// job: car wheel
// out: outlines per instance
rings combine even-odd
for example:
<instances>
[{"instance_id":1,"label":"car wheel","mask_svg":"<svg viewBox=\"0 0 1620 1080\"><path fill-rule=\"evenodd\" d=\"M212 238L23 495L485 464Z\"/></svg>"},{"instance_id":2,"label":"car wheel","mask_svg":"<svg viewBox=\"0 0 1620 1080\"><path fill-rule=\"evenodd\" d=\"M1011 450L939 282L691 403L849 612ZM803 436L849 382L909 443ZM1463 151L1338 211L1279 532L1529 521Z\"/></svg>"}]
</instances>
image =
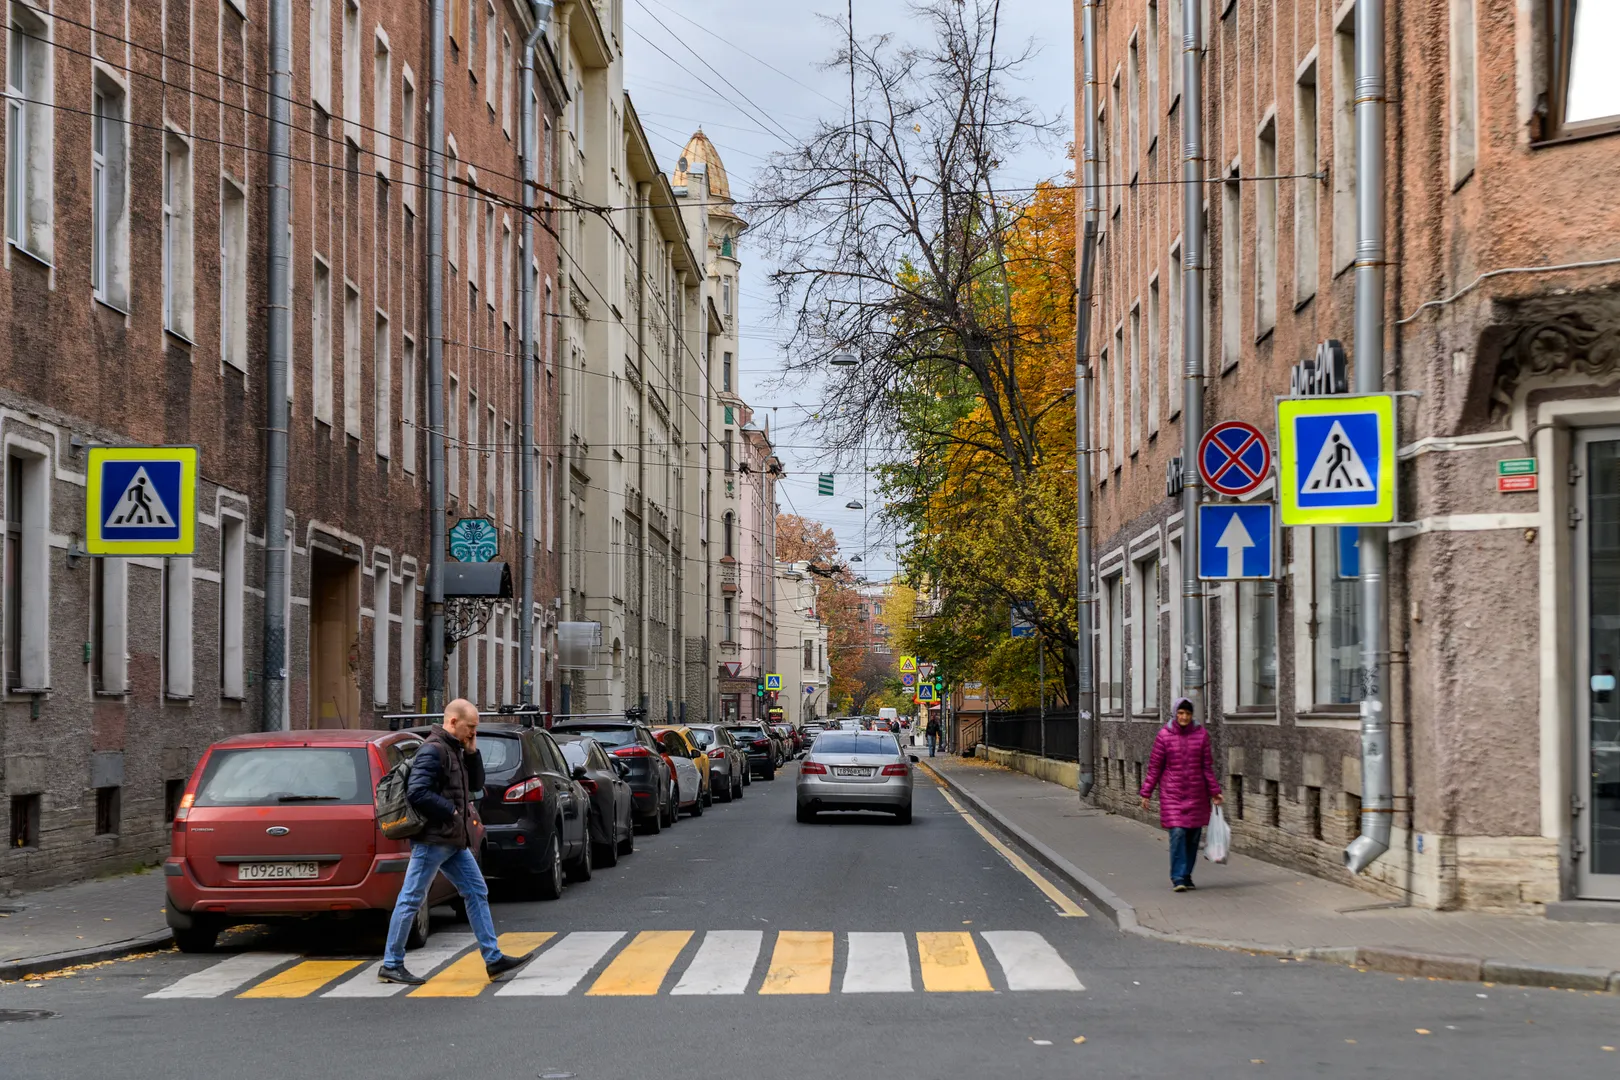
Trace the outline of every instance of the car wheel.
<instances>
[{"instance_id":1,"label":"car wheel","mask_svg":"<svg viewBox=\"0 0 1620 1080\"><path fill-rule=\"evenodd\" d=\"M720 801L728 803L732 801L735 797L735 784L730 773L725 778L725 782L721 792Z\"/></svg>"},{"instance_id":2,"label":"car wheel","mask_svg":"<svg viewBox=\"0 0 1620 1080\"><path fill-rule=\"evenodd\" d=\"M588 831L581 854L569 863L567 867L568 879L574 883L582 883L590 880L593 873L593 845L590 841Z\"/></svg>"},{"instance_id":3,"label":"car wheel","mask_svg":"<svg viewBox=\"0 0 1620 1080\"><path fill-rule=\"evenodd\" d=\"M753 778L753 771L751 763L745 765L742 771L742 782L743 786L750 786Z\"/></svg>"},{"instance_id":4,"label":"car wheel","mask_svg":"<svg viewBox=\"0 0 1620 1080\"><path fill-rule=\"evenodd\" d=\"M734 777L733 783L731 789L733 799L740 799L743 797L746 784L746 769L741 775Z\"/></svg>"},{"instance_id":5,"label":"car wheel","mask_svg":"<svg viewBox=\"0 0 1620 1080\"><path fill-rule=\"evenodd\" d=\"M664 811L661 802L655 809L654 813L641 820L641 825L648 834L656 835L662 831L664 820Z\"/></svg>"},{"instance_id":6,"label":"car wheel","mask_svg":"<svg viewBox=\"0 0 1620 1080\"><path fill-rule=\"evenodd\" d=\"M420 949L426 945L430 931L430 912L428 900L425 896L411 923L406 944L407 949Z\"/></svg>"},{"instance_id":7,"label":"car wheel","mask_svg":"<svg viewBox=\"0 0 1620 1080\"><path fill-rule=\"evenodd\" d=\"M803 805L797 807L796 817L798 822L802 824L814 823L817 819L817 812Z\"/></svg>"},{"instance_id":8,"label":"car wheel","mask_svg":"<svg viewBox=\"0 0 1620 1080\"><path fill-rule=\"evenodd\" d=\"M703 815L705 802L705 793L701 788L689 811L689 816L695 818Z\"/></svg>"},{"instance_id":9,"label":"car wheel","mask_svg":"<svg viewBox=\"0 0 1620 1080\"><path fill-rule=\"evenodd\" d=\"M765 772L763 779L767 781L774 781L776 774L776 767L773 763Z\"/></svg>"},{"instance_id":10,"label":"car wheel","mask_svg":"<svg viewBox=\"0 0 1620 1080\"><path fill-rule=\"evenodd\" d=\"M673 780L670 786L666 807L667 813L666 825L672 827L678 823L680 810L678 788Z\"/></svg>"},{"instance_id":11,"label":"car wheel","mask_svg":"<svg viewBox=\"0 0 1620 1080\"><path fill-rule=\"evenodd\" d=\"M536 892L541 900L555 900L561 897L564 889L563 863L561 850L560 825L553 832L550 842L550 862L537 874Z\"/></svg>"},{"instance_id":12,"label":"car wheel","mask_svg":"<svg viewBox=\"0 0 1620 1080\"><path fill-rule=\"evenodd\" d=\"M621 856L632 854L635 849L635 834L632 820L631 827L626 830L626 835L618 844L618 854Z\"/></svg>"},{"instance_id":13,"label":"car wheel","mask_svg":"<svg viewBox=\"0 0 1620 1080\"><path fill-rule=\"evenodd\" d=\"M702 792L701 797L704 806L712 806L715 800L713 793L713 781L711 775L710 782L704 788Z\"/></svg>"},{"instance_id":14,"label":"car wheel","mask_svg":"<svg viewBox=\"0 0 1620 1080\"><path fill-rule=\"evenodd\" d=\"M593 861L595 865L603 867L612 867L617 864L619 855L619 844L612 842L592 846L594 847Z\"/></svg>"},{"instance_id":15,"label":"car wheel","mask_svg":"<svg viewBox=\"0 0 1620 1080\"><path fill-rule=\"evenodd\" d=\"M218 935L218 928L213 922L195 918L193 926L186 928L174 928L172 932L179 951L183 953L209 953L214 950Z\"/></svg>"},{"instance_id":16,"label":"car wheel","mask_svg":"<svg viewBox=\"0 0 1620 1080\"><path fill-rule=\"evenodd\" d=\"M896 813L896 823L903 825L909 825L912 821L913 814L911 805L909 803Z\"/></svg>"}]
</instances>

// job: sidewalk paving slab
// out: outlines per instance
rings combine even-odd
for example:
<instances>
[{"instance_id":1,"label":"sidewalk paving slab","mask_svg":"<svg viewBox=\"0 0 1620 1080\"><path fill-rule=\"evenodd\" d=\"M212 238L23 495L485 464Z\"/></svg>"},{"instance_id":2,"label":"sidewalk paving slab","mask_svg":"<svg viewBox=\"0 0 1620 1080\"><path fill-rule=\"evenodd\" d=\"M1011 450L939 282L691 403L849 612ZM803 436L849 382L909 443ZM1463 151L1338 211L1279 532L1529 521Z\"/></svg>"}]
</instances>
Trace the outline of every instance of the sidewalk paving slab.
<instances>
[{"instance_id":1,"label":"sidewalk paving slab","mask_svg":"<svg viewBox=\"0 0 1620 1080\"><path fill-rule=\"evenodd\" d=\"M1074 790L979 760L942 756L922 759L931 772L1055 872L1107 911L1123 931L1179 942L1346 963L1409 975L1542 986L1620 991L1620 924L1556 922L1538 916L1438 911L1388 905L1365 891L1235 853L1222 866L1199 860L1197 891L1175 894L1169 886L1167 833L1142 823L1083 804Z\"/></svg>"},{"instance_id":2,"label":"sidewalk paving slab","mask_svg":"<svg viewBox=\"0 0 1620 1080\"><path fill-rule=\"evenodd\" d=\"M155 870L119 875L0 898L0 980L13 980L23 976L165 947L172 938L164 918L165 892L162 871Z\"/></svg>"}]
</instances>

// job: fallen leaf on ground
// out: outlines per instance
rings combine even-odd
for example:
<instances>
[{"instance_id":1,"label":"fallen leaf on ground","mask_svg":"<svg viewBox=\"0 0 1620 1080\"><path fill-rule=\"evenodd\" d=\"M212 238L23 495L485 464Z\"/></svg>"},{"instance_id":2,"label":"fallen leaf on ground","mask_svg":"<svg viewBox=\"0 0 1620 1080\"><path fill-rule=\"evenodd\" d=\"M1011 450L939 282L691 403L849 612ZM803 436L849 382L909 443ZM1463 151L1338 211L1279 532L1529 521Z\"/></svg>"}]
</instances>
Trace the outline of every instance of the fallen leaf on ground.
<instances>
[{"instance_id":1,"label":"fallen leaf on ground","mask_svg":"<svg viewBox=\"0 0 1620 1080\"><path fill-rule=\"evenodd\" d=\"M1431 1030L1424 1028L1416 1028L1415 1033L1422 1035L1427 1035L1431 1034Z\"/></svg>"},{"instance_id":2,"label":"fallen leaf on ground","mask_svg":"<svg viewBox=\"0 0 1620 1080\"><path fill-rule=\"evenodd\" d=\"M1052 1044L1051 1040L1032 1039L1032 1044L1039 1046L1051 1046Z\"/></svg>"},{"instance_id":3,"label":"fallen leaf on ground","mask_svg":"<svg viewBox=\"0 0 1620 1080\"><path fill-rule=\"evenodd\" d=\"M1083 1044L1087 1041L1085 1036L1079 1036L1073 1039L1073 1043L1077 1044ZM1604 1047L1605 1050L1610 1050L1615 1049L1612 1047Z\"/></svg>"},{"instance_id":4,"label":"fallen leaf on ground","mask_svg":"<svg viewBox=\"0 0 1620 1080\"><path fill-rule=\"evenodd\" d=\"M1255 1064L1259 1065L1266 1064L1265 1059L1250 1059L1251 1064Z\"/></svg>"},{"instance_id":5,"label":"fallen leaf on ground","mask_svg":"<svg viewBox=\"0 0 1620 1080\"><path fill-rule=\"evenodd\" d=\"M1352 1038L1343 1040L1348 1044L1356 1044L1358 1041Z\"/></svg>"}]
</instances>

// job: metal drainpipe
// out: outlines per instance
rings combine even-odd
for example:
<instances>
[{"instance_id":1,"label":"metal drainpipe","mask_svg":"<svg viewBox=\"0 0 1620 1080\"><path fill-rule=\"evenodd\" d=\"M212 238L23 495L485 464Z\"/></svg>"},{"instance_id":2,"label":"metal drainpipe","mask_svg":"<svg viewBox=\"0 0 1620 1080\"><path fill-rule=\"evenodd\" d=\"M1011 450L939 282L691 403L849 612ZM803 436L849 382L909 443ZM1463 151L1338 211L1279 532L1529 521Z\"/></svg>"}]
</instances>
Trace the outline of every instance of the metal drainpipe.
<instances>
[{"instance_id":1,"label":"metal drainpipe","mask_svg":"<svg viewBox=\"0 0 1620 1080\"><path fill-rule=\"evenodd\" d=\"M1081 127L1085 211L1076 309L1075 385L1077 488L1077 675L1079 740L1077 755L1080 767L1079 796L1087 798L1094 786L1097 703L1093 633L1096 599L1092 586L1093 523L1091 482L1093 374L1089 358L1098 217L1098 145L1096 125L1096 0L1084 0L1081 17L1084 82Z\"/></svg>"},{"instance_id":2,"label":"metal drainpipe","mask_svg":"<svg viewBox=\"0 0 1620 1080\"><path fill-rule=\"evenodd\" d=\"M289 264L288 235L290 210L291 0L272 0L268 13L270 48L269 197L266 432L265 578L263 620L261 730L281 730L286 704L286 615L288 586L288 553L285 524L288 465L288 428Z\"/></svg>"},{"instance_id":3,"label":"metal drainpipe","mask_svg":"<svg viewBox=\"0 0 1620 1080\"><path fill-rule=\"evenodd\" d=\"M1182 106L1183 164L1183 348L1183 521L1182 526L1183 694L1193 702L1195 718L1208 719L1204 699L1205 671L1205 635L1202 585L1198 575L1197 556L1199 550L1197 512L1203 490L1197 466L1197 450L1203 434L1204 327L1202 313L1205 244L1203 212L1204 180L1204 149L1202 143L1202 4L1188 0L1183 5L1183 95Z\"/></svg>"},{"instance_id":4,"label":"metal drainpipe","mask_svg":"<svg viewBox=\"0 0 1620 1080\"><path fill-rule=\"evenodd\" d=\"M639 546L635 571L639 584L639 608L637 619L638 659L638 704L644 710L650 709L649 674L648 561L650 503L647 492L647 469L648 383L652 374L647 365L646 336L648 289L646 268L649 250L649 229L647 220L652 189L651 183L642 182L636 185L636 292L637 298L636 353L640 370L638 401L637 482L640 499Z\"/></svg>"},{"instance_id":5,"label":"metal drainpipe","mask_svg":"<svg viewBox=\"0 0 1620 1080\"><path fill-rule=\"evenodd\" d=\"M1385 61L1385 12L1382 0L1359 0L1355 8L1356 152L1357 250L1355 272L1355 391L1372 395L1383 390L1386 187L1385 183L1386 82ZM1360 714L1361 724L1363 797L1360 834L1345 850L1345 863L1352 873L1361 873L1390 847L1393 805L1390 722L1385 700L1389 664L1386 605L1388 534L1383 528L1360 528L1363 687Z\"/></svg>"},{"instance_id":6,"label":"metal drainpipe","mask_svg":"<svg viewBox=\"0 0 1620 1080\"><path fill-rule=\"evenodd\" d=\"M427 167L427 366L429 526L427 681L428 713L441 713L445 704L445 654L444 573L446 545L445 420L443 352L443 262L445 197L444 154L445 142L444 97L446 17L445 0L432 0L431 24L432 28Z\"/></svg>"},{"instance_id":7,"label":"metal drainpipe","mask_svg":"<svg viewBox=\"0 0 1620 1080\"><path fill-rule=\"evenodd\" d=\"M550 14L550 4L539 0L530 0L535 23L523 45L520 82L521 104L522 246L520 327L521 407L521 518L519 534L522 548L519 635L519 680L521 704L535 704L533 660L535 563L534 559L535 481L535 385L533 296L535 176L535 119L532 100L534 76L533 56Z\"/></svg>"}]
</instances>

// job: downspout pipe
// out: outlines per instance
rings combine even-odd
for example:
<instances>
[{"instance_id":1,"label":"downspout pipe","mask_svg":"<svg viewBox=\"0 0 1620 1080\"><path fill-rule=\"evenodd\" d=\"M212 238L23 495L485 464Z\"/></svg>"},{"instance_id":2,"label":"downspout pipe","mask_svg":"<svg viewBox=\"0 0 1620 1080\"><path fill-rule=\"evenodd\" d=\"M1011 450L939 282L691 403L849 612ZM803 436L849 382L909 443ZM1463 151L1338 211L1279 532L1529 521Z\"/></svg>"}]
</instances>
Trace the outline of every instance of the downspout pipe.
<instances>
[{"instance_id":1,"label":"downspout pipe","mask_svg":"<svg viewBox=\"0 0 1620 1080\"><path fill-rule=\"evenodd\" d=\"M427 163L427 231L426 254L428 461L428 485L430 490L427 655L427 706L429 714L441 713L445 704L445 632L444 581L447 499L445 485L446 450L443 346L445 167L444 81L445 77L446 0L431 0L431 24L432 28Z\"/></svg>"},{"instance_id":2,"label":"downspout pipe","mask_svg":"<svg viewBox=\"0 0 1620 1080\"><path fill-rule=\"evenodd\" d=\"M1089 358L1099 210L1097 183L1099 152L1096 124L1097 75L1095 34L1097 0L1084 0L1081 15L1083 66L1082 112L1080 122L1083 163L1084 217L1077 296L1075 360L1075 385L1077 484L1077 674L1080 778L1078 788L1081 799L1088 797L1094 786L1097 698L1094 656L1095 595L1092 589L1092 556L1094 532L1091 483L1093 370Z\"/></svg>"},{"instance_id":3,"label":"downspout pipe","mask_svg":"<svg viewBox=\"0 0 1620 1080\"><path fill-rule=\"evenodd\" d=\"M649 237L649 208L652 196L652 183L637 183L635 216L636 226L636 359L640 374L637 406L640 428L637 437L637 490L640 496L636 573L638 584L639 608L636 618L638 701L644 720L650 707L649 680L650 664L649 575L648 571L650 534L649 528L650 506L647 494L647 457L646 418L648 414L648 383L652 376L646 346L647 328Z\"/></svg>"},{"instance_id":4,"label":"downspout pipe","mask_svg":"<svg viewBox=\"0 0 1620 1080\"><path fill-rule=\"evenodd\" d=\"M1359 0L1355 7L1356 159L1357 236L1355 272L1355 392L1374 395L1383 391L1385 313L1386 217L1386 123L1385 8L1383 0ZM1382 528L1360 528L1363 695L1360 706L1363 790L1360 834L1345 850L1345 864L1352 873L1361 873L1389 849L1394 811L1390 721L1386 699L1389 669L1387 593L1388 533Z\"/></svg>"},{"instance_id":5,"label":"downspout pipe","mask_svg":"<svg viewBox=\"0 0 1620 1080\"><path fill-rule=\"evenodd\" d=\"M261 728L266 731L281 730L286 722L286 614L289 583L286 517L289 412L288 393L290 330L290 260L288 240L290 211L291 53L291 0L271 0L268 13L270 61L268 266L267 271L268 302L266 404L266 483Z\"/></svg>"},{"instance_id":6,"label":"downspout pipe","mask_svg":"<svg viewBox=\"0 0 1620 1080\"><path fill-rule=\"evenodd\" d=\"M1193 703L1195 718L1207 719L1205 688L1205 633L1202 583L1198 574L1198 507L1202 499L1202 485L1197 464L1199 447L1204 431L1204 378L1205 328L1202 314L1205 248L1203 204L1205 167L1203 140L1201 3L1188 0L1183 4L1183 95L1182 106L1183 166L1183 427L1182 556L1183 694Z\"/></svg>"},{"instance_id":7,"label":"downspout pipe","mask_svg":"<svg viewBox=\"0 0 1620 1080\"><path fill-rule=\"evenodd\" d=\"M523 45L520 78L521 205L522 209L521 239L522 261L519 280L521 284L519 365L521 372L521 517L519 533L521 548L521 581L519 631L519 701L529 706L536 703L534 680L535 498L535 416L534 235L535 182L537 174L535 119L533 104L534 53L549 21L551 5L541 0L529 0L535 23Z\"/></svg>"}]
</instances>

